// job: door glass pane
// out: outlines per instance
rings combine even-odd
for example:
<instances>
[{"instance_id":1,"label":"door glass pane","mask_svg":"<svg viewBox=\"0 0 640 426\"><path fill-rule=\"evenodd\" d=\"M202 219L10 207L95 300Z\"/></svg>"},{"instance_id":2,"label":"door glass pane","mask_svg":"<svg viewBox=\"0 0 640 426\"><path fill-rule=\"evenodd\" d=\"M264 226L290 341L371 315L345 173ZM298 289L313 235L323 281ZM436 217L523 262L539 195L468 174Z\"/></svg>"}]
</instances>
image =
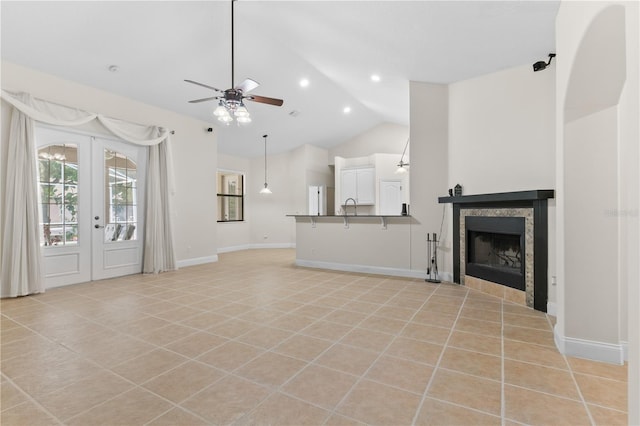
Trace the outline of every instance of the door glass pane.
<instances>
[{"instance_id":1,"label":"door glass pane","mask_svg":"<svg viewBox=\"0 0 640 426\"><path fill-rule=\"evenodd\" d=\"M44 147L38 150L39 182L39 189L42 208L42 221L40 225L40 241L42 246L61 246L78 244L79 238L77 225L78 217L78 173L77 144L58 144Z\"/></svg>"},{"instance_id":2,"label":"door glass pane","mask_svg":"<svg viewBox=\"0 0 640 426\"><path fill-rule=\"evenodd\" d=\"M118 152L105 149L105 210L106 218L104 240L108 242L116 241L137 240L137 170L136 163L130 158Z\"/></svg>"}]
</instances>

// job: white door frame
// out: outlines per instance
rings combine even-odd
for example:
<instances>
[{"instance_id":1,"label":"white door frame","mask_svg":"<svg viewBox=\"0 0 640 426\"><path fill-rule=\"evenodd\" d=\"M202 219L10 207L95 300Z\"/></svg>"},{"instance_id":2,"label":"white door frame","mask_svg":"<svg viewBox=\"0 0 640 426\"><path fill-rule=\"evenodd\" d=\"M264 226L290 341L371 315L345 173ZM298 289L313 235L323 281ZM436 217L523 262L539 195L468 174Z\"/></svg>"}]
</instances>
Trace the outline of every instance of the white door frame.
<instances>
[{"instance_id":1,"label":"white door frame","mask_svg":"<svg viewBox=\"0 0 640 426\"><path fill-rule=\"evenodd\" d=\"M94 171L92 185L92 234L93 238L92 251L92 279L97 280L138 273L142 273L142 262L144 235L145 189L146 159L146 147L96 136L92 142L92 165ZM106 204L108 199L104 192L107 187L105 180L105 148L123 154L135 160L137 173L136 202L136 240L125 239L114 241L105 241L105 227L108 221ZM126 226L121 231L126 234Z\"/></svg>"},{"instance_id":2,"label":"white door frame","mask_svg":"<svg viewBox=\"0 0 640 426\"><path fill-rule=\"evenodd\" d=\"M142 260L144 237L145 195L145 184L147 160L147 147L130 144L123 141L103 136L94 136L86 132L39 124L36 127L36 148L57 144L75 144L78 148L78 244L60 246L42 247L45 287L49 288L137 273L142 273ZM125 155L136 162L137 178L136 240L105 241L105 233L106 195L104 151L105 147ZM39 203L40 214L42 217L42 208Z\"/></svg>"},{"instance_id":3,"label":"white door frame","mask_svg":"<svg viewBox=\"0 0 640 426\"><path fill-rule=\"evenodd\" d=\"M90 229L90 219L89 215L91 207L90 195L91 191L91 148L88 136L69 132L59 129L38 125L35 130L37 150L46 146L64 144L73 144L77 146L78 182L78 211L77 215L78 237L77 244L54 246L42 246L41 251L43 259L43 269L46 288L91 281L91 257L92 233ZM43 206L39 187L38 194L39 222L43 224ZM43 231L39 223L39 232ZM39 237L44 240L44 234Z\"/></svg>"}]
</instances>

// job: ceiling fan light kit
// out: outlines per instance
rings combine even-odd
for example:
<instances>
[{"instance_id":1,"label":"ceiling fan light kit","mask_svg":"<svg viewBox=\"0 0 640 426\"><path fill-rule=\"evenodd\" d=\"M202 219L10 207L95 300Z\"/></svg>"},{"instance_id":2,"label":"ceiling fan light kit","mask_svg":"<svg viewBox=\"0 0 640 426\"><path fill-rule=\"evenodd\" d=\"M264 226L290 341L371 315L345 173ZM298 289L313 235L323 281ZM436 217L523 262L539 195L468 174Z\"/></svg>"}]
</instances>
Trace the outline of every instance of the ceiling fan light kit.
<instances>
[{"instance_id":1,"label":"ceiling fan light kit","mask_svg":"<svg viewBox=\"0 0 640 426\"><path fill-rule=\"evenodd\" d=\"M254 95L247 95L247 93L258 87L259 83L251 79L246 79L236 87L234 84L234 4L236 0L231 0L231 83L232 88L223 91L217 88L188 79L183 81L207 88L221 93L221 95L188 101L191 103L197 103L218 100L218 105L213 114L219 121L229 125L235 118L237 123L242 124L246 124L252 121L250 114L244 104L245 100L277 106L282 106L284 100Z\"/></svg>"},{"instance_id":2,"label":"ceiling fan light kit","mask_svg":"<svg viewBox=\"0 0 640 426\"><path fill-rule=\"evenodd\" d=\"M408 169L405 167L410 165L408 164L410 163L405 163L402 161L399 162L397 166L398 167L395 172L395 174L404 174L408 172Z\"/></svg>"}]
</instances>

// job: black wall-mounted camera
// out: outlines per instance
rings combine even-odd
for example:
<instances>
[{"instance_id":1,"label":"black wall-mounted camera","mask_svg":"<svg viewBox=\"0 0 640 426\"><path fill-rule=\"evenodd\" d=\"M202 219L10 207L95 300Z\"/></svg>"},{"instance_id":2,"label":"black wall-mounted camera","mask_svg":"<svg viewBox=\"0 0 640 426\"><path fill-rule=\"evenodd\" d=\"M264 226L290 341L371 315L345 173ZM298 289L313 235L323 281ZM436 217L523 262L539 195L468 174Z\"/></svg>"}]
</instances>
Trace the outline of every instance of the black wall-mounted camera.
<instances>
[{"instance_id":1,"label":"black wall-mounted camera","mask_svg":"<svg viewBox=\"0 0 640 426\"><path fill-rule=\"evenodd\" d=\"M540 61L535 62L533 65L533 71L535 72L540 71L545 69L550 65L551 61L556 55L555 53L550 53L548 62Z\"/></svg>"}]
</instances>

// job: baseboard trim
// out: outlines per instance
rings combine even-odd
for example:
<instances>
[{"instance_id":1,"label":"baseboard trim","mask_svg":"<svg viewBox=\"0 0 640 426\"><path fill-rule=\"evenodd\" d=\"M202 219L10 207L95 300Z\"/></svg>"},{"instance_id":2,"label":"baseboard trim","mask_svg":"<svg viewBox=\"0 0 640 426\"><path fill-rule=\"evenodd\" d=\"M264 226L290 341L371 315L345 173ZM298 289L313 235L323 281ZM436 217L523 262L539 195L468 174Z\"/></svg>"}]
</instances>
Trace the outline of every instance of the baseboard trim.
<instances>
[{"instance_id":1,"label":"baseboard trim","mask_svg":"<svg viewBox=\"0 0 640 426\"><path fill-rule=\"evenodd\" d=\"M250 249L277 249L296 248L296 244L294 243L262 243L258 244L252 244L250 245Z\"/></svg>"},{"instance_id":2,"label":"baseboard trim","mask_svg":"<svg viewBox=\"0 0 640 426\"><path fill-rule=\"evenodd\" d=\"M554 339L557 347L562 354L575 357L616 364L620 365L624 363L628 356L628 342L622 342L619 344L615 344L593 341L582 339L568 337L561 335L557 324L554 328Z\"/></svg>"},{"instance_id":3,"label":"baseboard trim","mask_svg":"<svg viewBox=\"0 0 640 426\"><path fill-rule=\"evenodd\" d=\"M197 258L185 259L177 261L178 268L180 268L199 265L202 264L217 262L218 260L218 255L213 255L209 256Z\"/></svg>"},{"instance_id":4,"label":"baseboard trim","mask_svg":"<svg viewBox=\"0 0 640 426\"><path fill-rule=\"evenodd\" d=\"M248 244L233 246L218 248L217 253L226 253L245 250L256 249L273 249L292 248L296 247L295 243L263 243L259 244Z\"/></svg>"},{"instance_id":5,"label":"baseboard trim","mask_svg":"<svg viewBox=\"0 0 640 426\"><path fill-rule=\"evenodd\" d=\"M547 302L547 314L551 316L557 317L557 306L555 302Z\"/></svg>"},{"instance_id":6,"label":"baseboard trim","mask_svg":"<svg viewBox=\"0 0 640 426\"><path fill-rule=\"evenodd\" d=\"M335 270L340 271L379 275L383 275L410 278L425 279L427 276L425 271L421 271L399 268L380 267L365 265L345 264L330 262L317 261L300 259L296 259L295 263L297 266L313 268ZM443 273L438 275L442 281L451 281L451 273Z\"/></svg>"},{"instance_id":7,"label":"baseboard trim","mask_svg":"<svg viewBox=\"0 0 640 426\"><path fill-rule=\"evenodd\" d=\"M249 244L244 244L246 245L229 246L229 247L218 248L217 252L218 254L222 253L226 253L245 250L251 249Z\"/></svg>"}]
</instances>

